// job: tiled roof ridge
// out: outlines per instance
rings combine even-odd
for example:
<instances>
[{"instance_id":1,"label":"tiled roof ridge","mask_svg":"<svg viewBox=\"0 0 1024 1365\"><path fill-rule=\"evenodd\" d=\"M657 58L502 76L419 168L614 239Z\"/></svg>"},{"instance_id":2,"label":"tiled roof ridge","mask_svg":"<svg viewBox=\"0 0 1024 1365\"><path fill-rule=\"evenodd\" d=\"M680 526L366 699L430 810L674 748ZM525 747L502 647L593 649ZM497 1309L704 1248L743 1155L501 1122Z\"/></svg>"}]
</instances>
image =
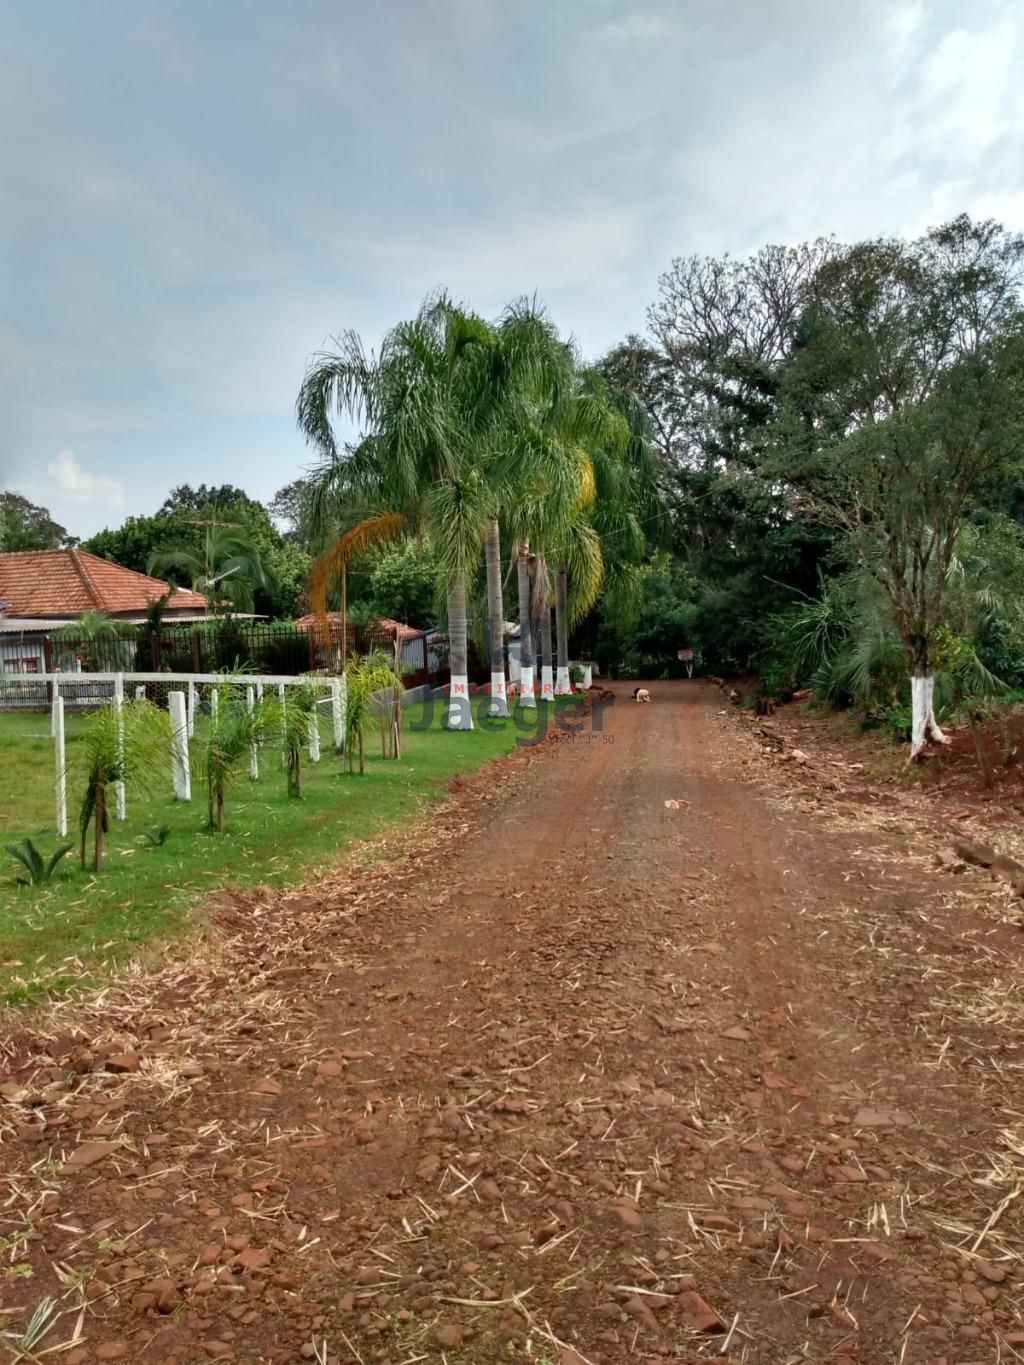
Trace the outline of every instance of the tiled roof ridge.
<instances>
[{"instance_id":1,"label":"tiled roof ridge","mask_svg":"<svg viewBox=\"0 0 1024 1365\"><path fill-rule=\"evenodd\" d=\"M87 595L94 605L94 609L103 611L103 601L84 564L82 556L89 552L82 552L76 547L70 547L67 552L76 571L83 584Z\"/></svg>"}]
</instances>

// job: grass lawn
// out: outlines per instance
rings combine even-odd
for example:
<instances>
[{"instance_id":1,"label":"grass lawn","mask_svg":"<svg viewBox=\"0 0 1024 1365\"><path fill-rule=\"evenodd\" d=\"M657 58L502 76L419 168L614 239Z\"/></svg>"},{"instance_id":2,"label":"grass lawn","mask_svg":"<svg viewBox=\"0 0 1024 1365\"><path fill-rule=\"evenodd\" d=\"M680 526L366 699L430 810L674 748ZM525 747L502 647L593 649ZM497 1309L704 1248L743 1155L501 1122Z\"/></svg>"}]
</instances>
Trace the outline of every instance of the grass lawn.
<instances>
[{"instance_id":1,"label":"grass lawn","mask_svg":"<svg viewBox=\"0 0 1024 1365\"><path fill-rule=\"evenodd\" d=\"M159 936L180 932L189 925L188 907L212 890L229 885L301 883L334 860L354 842L411 822L429 803L443 797L448 779L507 753L546 722L543 704L528 733L514 722L487 721L469 733L442 731L443 708L435 705L429 726L419 705L404 710L402 761L382 761L377 731L368 734L365 776L347 774L333 752L329 719L321 722L323 756L319 764L303 763L303 799L288 798L279 750L269 744L261 752L261 777L254 783L243 770L229 790L225 804L227 831L223 836L207 831L205 789L194 777L192 803L176 803L171 796L169 763L148 796L128 789L126 822L113 821L99 878L77 866L77 817L82 788L81 738L87 718L70 714L66 721L69 837L76 847L61 865L67 875L47 887L25 888L0 879L0 1003L14 1003L64 991L82 978L82 962L92 976ZM0 846L31 837L45 857L56 845L54 803L54 753L46 714L0 714ZM163 846L148 846L140 831L166 823L172 831ZM20 870L13 860L0 859L0 876Z\"/></svg>"}]
</instances>

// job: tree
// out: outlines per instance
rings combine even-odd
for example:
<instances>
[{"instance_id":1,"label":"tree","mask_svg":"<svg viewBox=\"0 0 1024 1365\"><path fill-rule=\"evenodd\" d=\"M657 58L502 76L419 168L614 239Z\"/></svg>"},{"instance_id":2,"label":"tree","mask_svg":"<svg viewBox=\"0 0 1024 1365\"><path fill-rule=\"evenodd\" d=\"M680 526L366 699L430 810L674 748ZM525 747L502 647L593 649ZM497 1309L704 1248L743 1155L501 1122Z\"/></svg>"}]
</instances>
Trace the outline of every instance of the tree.
<instances>
[{"instance_id":1,"label":"tree","mask_svg":"<svg viewBox=\"0 0 1024 1365\"><path fill-rule=\"evenodd\" d=\"M267 584L269 576L261 555L245 525L219 522L204 518L198 547L185 544L154 552L149 559L147 573L158 574L173 570L186 574L193 590L206 596L215 613L252 610L254 590Z\"/></svg>"},{"instance_id":2,"label":"tree","mask_svg":"<svg viewBox=\"0 0 1024 1365\"><path fill-rule=\"evenodd\" d=\"M482 319L459 308L444 295L426 302L414 320L396 325L386 336L378 354L367 353L354 332L336 338L337 350L312 358L296 404L300 428L322 452L321 490L352 492L374 504L375 515L348 531L321 558L311 578L311 598L325 611L327 587L354 556L401 534L429 538L446 592L451 676L448 728L472 728L468 681L467 586L482 548L495 491L488 484L487 448L496 431L495 415L502 390L500 366L495 366L496 331ZM358 444L339 451L331 425L332 412L346 413L368 427Z\"/></svg>"},{"instance_id":3,"label":"tree","mask_svg":"<svg viewBox=\"0 0 1024 1365\"><path fill-rule=\"evenodd\" d=\"M426 629L434 624L436 617L436 589L438 574L437 559L428 543L417 544L416 540L406 540L392 545L384 546L370 557L368 589L370 609L376 616L398 620L420 629Z\"/></svg>"},{"instance_id":4,"label":"tree","mask_svg":"<svg viewBox=\"0 0 1024 1365\"><path fill-rule=\"evenodd\" d=\"M169 719L166 713L144 699L124 703L119 710L112 706L100 708L89 717L81 742L86 772L86 782L79 817L81 866L85 868L88 830L93 827L93 872L99 873L102 863L104 835L109 831L108 790L115 783L131 784L145 793L166 762L171 736Z\"/></svg>"},{"instance_id":5,"label":"tree","mask_svg":"<svg viewBox=\"0 0 1024 1365\"><path fill-rule=\"evenodd\" d=\"M345 713L346 739L345 749L350 774L353 768L353 750L358 751L359 775L364 775L364 734L371 717L374 700L378 702L382 730L387 723L388 708L383 704L384 693L392 692L397 696L403 689L402 681L393 668L386 654L380 651L373 651L351 661L348 669Z\"/></svg>"},{"instance_id":6,"label":"tree","mask_svg":"<svg viewBox=\"0 0 1024 1365\"><path fill-rule=\"evenodd\" d=\"M0 552L45 550L63 548L77 544L77 539L69 536L65 528L54 520L47 509L31 502L23 496L13 491L0 491Z\"/></svg>"},{"instance_id":7,"label":"tree","mask_svg":"<svg viewBox=\"0 0 1024 1365\"><path fill-rule=\"evenodd\" d=\"M101 531L85 542L84 549L143 574L149 572L149 565L158 552L182 549L202 557L204 532L209 523L224 523L243 527L246 538L259 556L264 572L263 581L253 586L252 610L272 618L289 618L299 614L311 557L303 548L282 536L263 505L232 485L216 487L183 485L174 489L154 516L128 517L120 527ZM176 560L167 562L163 574L177 586L191 586L192 574Z\"/></svg>"},{"instance_id":8,"label":"tree","mask_svg":"<svg viewBox=\"0 0 1024 1365\"><path fill-rule=\"evenodd\" d=\"M237 686L217 686L211 702L210 724L199 757L199 769L207 785L209 827L223 834L225 830L225 798L229 788L256 745L266 742L282 723L281 706L276 697L269 695L253 697L252 704Z\"/></svg>"},{"instance_id":9,"label":"tree","mask_svg":"<svg viewBox=\"0 0 1024 1365\"><path fill-rule=\"evenodd\" d=\"M54 631L53 638L59 647L60 667L66 668L74 666L74 651L80 650L87 672L122 670L134 660L136 650L135 628L132 624L112 618L102 612L87 609L71 624Z\"/></svg>"},{"instance_id":10,"label":"tree","mask_svg":"<svg viewBox=\"0 0 1024 1365\"><path fill-rule=\"evenodd\" d=\"M840 532L845 557L879 586L904 650L912 693L911 755L916 758L929 739L944 740L934 713L934 646L949 614L957 545L988 480L1020 459L1019 443L1024 414L1024 318L1019 301L1024 272L1024 237L962 217L914 242L880 240L834 252L811 280L795 349L782 380L783 408L777 448L763 461L766 476L783 482L793 507Z\"/></svg>"}]
</instances>

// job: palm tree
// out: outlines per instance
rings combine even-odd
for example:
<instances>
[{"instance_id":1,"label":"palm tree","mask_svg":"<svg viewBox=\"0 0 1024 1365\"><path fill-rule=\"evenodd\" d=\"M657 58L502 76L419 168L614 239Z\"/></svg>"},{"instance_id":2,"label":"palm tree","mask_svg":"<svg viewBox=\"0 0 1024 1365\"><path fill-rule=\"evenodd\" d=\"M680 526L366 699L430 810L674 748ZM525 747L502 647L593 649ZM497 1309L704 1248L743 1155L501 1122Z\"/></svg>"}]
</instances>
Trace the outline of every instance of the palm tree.
<instances>
[{"instance_id":1,"label":"palm tree","mask_svg":"<svg viewBox=\"0 0 1024 1365\"><path fill-rule=\"evenodd\" d=\"M252 610L254 589L268 586L270 576L249 529L242 524L205 519L196 524L203 529L198 544L175 546L152 552L146 570L151 574L165 574L170 571L180 572L187 577L193 590L204 595L218 615L222 610L247 611Z\"/></svg>"},{"instance_id":2,"label":"palm tree","mask_svg":"<svg viewBox=\"0 0 1024 1365\"><path fill-rule=\"evenodd\" d=\"M53 639L65 647L59 651L60 664L65 667L70 657L82 657L87 672L104 671L104 666L110 671L120 671L126 667L134 653L134 645L126 642L135 635L135 628L131 623L115 619L100 611L86 609L74 623L53 632Z\"/></svg>"},{"instance_id":3,"label":"palm tree","mask_svg":"<svg viewBox=\"0 0 1024 1365\"><path fill-rule=\"evenodd\" d=\"M122 708L102 707L90 716L82 740L82 747L85 757L86 783L82 798L79 820L81 866L85 868L87 839L90 823L93 827L93 871L99 873L102 863L104 835L109 831L108 789L118 783L133 784L145 792L166 760L171 734L168 714L142 698L125 704Z\"/></svg>"},{"instance_id":4,"label":"palm tree","mask_svg":"<svg viewBox=\"0 0 1024 1365\"><path fill-rule=\"evenodd\" d=\"M296 402L299 426L325 457L319 480L323 487L346 490L375 504L376 512L335 542L316 563L309 582L313 609L325 615L328 588L355 554L401 534L428 535L439 560L446 592L451 680L448 729L473 728L469 700L466 586L476 566L494 510L495 494L488 477L494 470L493 452L500 429L499 415L508 383L504 366L496 358L498 343L496 329L443 296L426 301L416 318L387 332L378 354L368 353L352 331L336 339L337 350L313 357ZM356 445L339 451L331 425L332 412L348 415L369 429Z\"/></svg>"},{"instance_id":5,"label":"palm tree","mask_svg":"<svg viewBox=\"0 0 1024 1365\"><path fill-rule=\"evenodd\" d=\"M224 805L227 789L251 754L254 747L266 741L282 721L281 707L277 698L269 694L249 699L236 687L218 685L212 698L210 724L199 760L199 769L207 784L209 827L223 834L225 829Z\"/></svg>"},{"instance_id":6,"label":"palm tree","mask_svg":"<svg viewBox=\"0 0 1024 1365\"><path fill-rule=\"evenodd\" d=\"M397 701L404 686L387 655L380 651L373 651L355 660L349 673L346 706L346 752L350 774L353 766L353 747L358 751L359 774L364 775L364 734L371 715L374 699L380 701L380 720L383 736L390 709L381 701L388 692L393 692Z\"/></svg>"}]
</instances>

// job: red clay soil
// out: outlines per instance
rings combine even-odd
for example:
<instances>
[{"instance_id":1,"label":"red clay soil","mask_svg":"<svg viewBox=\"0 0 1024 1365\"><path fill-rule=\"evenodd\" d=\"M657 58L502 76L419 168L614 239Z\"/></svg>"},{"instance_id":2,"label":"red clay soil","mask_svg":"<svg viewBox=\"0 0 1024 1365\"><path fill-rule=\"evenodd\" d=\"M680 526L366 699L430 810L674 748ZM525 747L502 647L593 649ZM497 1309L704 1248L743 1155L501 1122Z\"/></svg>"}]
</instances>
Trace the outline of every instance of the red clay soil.
<instances>
[{"instance_id":1,"label":"red clay soil","mask_svg":"<svg viewBox=\"0 0 1024 1365\"><path fill-rule=\"evenodd\" d=\"M865 778L846 758L786 762L710 685L652 684L652 705L635 706L622 687L603 727L521 755L464 784L426 829L384 844L302 895L242 894L223 904L189 958L120 978L99 999L51 1007L11 1041L0 1106L0 1307L10 1359L167 1362L545 1362L566 1365L675 1361L987 1362L1024 1359L1024 1004L1018 904L1006 886L941 859L945 836L908 806L853 799ZM58 1315L35 1349L19 1357L14 1341L47 1298Z\"/></svg>"}]
</instances>

